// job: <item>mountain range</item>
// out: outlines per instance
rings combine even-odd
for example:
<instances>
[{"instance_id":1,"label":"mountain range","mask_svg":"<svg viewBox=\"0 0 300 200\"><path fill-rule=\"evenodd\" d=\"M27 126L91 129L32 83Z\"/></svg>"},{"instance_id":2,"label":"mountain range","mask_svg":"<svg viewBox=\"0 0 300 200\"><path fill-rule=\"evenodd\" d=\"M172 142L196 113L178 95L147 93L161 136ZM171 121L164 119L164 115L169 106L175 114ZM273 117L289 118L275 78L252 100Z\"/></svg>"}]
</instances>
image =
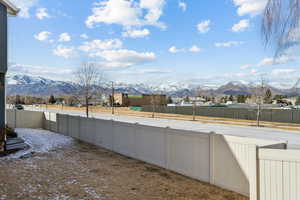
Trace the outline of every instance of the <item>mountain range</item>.
<instances>
[{"instance_id":1,"label":"mountain range","mask_svg":"<svg viewBox=\"0 0 300 200\"><path fill-rule=\"evenodd\" d=\"M128 93L129 94L137 95L145 93L163 93L175 97L192 96L201 93L201 95L236 95L241 94L248 95L252 94L255 87L251 84L247 84L236 81L232 82L229 82L225 84L218 87L205 87L199 90L199 85L193 85L178 83L166 84L157 86L144 84L135 84L119 83L115 83L114 87L116 92ZM72 82L52 80L38 76L31 76L23 74L16 74L7 77L6 83L7 91L7 95L17 95L15 94L24 95L47 96L54 95L71 95L75 93L78 89L78 85ZM300 94L300 90L296 91L294 88L286 89L282 89L270 86L267 87L271 89L273 95L277 94L280 95L295 96ZM111 93L111 83L107 82L100 85L94 87L104 93L109 94Z\"/></svg>"}]
</instances>

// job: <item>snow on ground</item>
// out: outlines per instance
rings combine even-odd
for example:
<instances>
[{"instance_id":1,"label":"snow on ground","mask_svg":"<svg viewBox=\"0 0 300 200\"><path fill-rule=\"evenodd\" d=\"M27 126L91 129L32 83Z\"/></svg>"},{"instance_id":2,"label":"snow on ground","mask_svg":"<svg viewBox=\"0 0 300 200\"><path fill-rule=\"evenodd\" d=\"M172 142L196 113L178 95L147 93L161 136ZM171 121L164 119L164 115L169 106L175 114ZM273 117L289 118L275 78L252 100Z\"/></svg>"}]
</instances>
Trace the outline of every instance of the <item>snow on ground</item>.
<instances>
[{"instance_id":1,"label":"snow on ground","mask_svg":"<svg viewBox=\"0 0 300 200\"><path fill-rule=\"evenodd\" d=\"M19 158L25 155L33 153L46 153L50 151L54 150L58 148L69 146L73 144L73 139L69 137L56 133L51 132L49 131L38 129L24 129L19 128L14 130L18 133L18 136L24 139L26 143L30 146L30 148L16 152L15 154L12 154L4 158Z\"/></svg>"}]
</instances>

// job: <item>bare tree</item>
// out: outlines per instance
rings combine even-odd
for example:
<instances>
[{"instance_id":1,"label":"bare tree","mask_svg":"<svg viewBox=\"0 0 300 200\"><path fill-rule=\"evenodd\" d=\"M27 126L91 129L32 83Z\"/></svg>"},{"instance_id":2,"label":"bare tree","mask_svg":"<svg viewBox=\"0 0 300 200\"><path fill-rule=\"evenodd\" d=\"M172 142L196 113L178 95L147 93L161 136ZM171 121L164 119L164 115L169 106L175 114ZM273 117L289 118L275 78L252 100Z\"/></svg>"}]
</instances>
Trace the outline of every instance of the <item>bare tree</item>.
<instances>
[{"instance_id":1,"label":"bare tree","mask_svg":"<svg viewBox=\"0 0 300 200\"><path fill-rule=\"evenodd\" d=\"M200 87L198 87L195 92L195 96L194 94L195 97L193 101L192 111L193 113L192 112L193 117L193 121L197 120L196 119L196 107L197 109L196 101L198 97L201 98L201 97L204 92L204 90Z\"/></svg>"},{"instance_id":2,"label":"bare tree","mask_svg":"<svg viewBox=\"0 0 300 200\"><path fill-rule=\"evenodd\" d=\"M262 104L263 104L266 92L267 84L266 80L264 76L261 76L259 82L256 86L253 87L253 91L252 92L254 96L256 105L257 105L257 109L256 116L257 124L258 128L260 126L260 122L262 110Z\"/></svg>"},{"instance_id":3,"label":"bare tree","mask_svg":"<svg viewBox=\"0 0 300 200\"><path fill-rule=\"evenodd\" d=\"M264 38L266 45L274 44L276 48L276 52L275 57L283 53L287 49L295 45L299 44L300 40L298 32L299 32L300 7L300 0L268 0L264 13L262 24L262 34Z\"/></svg>"},{"instance_id":4,"label":"bare tree","mask_svg":"<svg viewBox=\"0 0 300 200\"><path fill-rule=\"evenodd\" d=\"M88 62L84 62L75 74L75 81L79 87L78 93L76 94L76 98L77 98L79 102L85 102L82 104L85 104L86 108L86 116L88 119L89 115L89 109L90 101L97 92L95 90L100 88L96 88L100 83L102 75L102 74L96 64Z\"/></svg>"}]
</instances>

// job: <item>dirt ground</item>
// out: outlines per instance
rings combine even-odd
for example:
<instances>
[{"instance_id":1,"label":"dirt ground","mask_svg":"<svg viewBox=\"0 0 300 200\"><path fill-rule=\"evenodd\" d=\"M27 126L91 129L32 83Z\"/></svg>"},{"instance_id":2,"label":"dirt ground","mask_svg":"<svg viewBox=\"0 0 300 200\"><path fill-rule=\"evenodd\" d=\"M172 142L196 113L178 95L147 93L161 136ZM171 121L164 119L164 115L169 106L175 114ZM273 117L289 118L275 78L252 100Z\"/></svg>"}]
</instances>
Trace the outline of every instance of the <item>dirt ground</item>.
<instances>
[{"instance_id":1,"label":"dirt ground","mask_svg":"<svg viewBox=\"0 0 300 200\"><path fill-rule=\"evenodd\" d=\"M143 162L128 158L85 143L75 141L72 146L60 148L46 153L34 153L33 157L7 160L0 160L0 200L33 199L44 199L59 200L82 199L91 200L95 199L112 200L243 200L247 198L229 191L224 190L208 184L197 181Z\"/></svg>"},{"instance_id":2,"label":"dirt ground","mask_svg":"<svg viewBox=\"0 0 300 200\"><path fill-rule=\"evenodd\" d=\"M244 120L225 118L212 117L200 116L196 116L195 122L210 123L219 124L243 126L256 126L257 122L252 120ZM296 131L300 131L300 124L289 123L271 122L267 122L263 121L259 124L266 128L274 128L284 130ZM152 113L148 112L143 112L131 110L127 107L115 107L115 115L121 115L141 117L152 117ZM165 119L178 120L193 121L193 115L168 114L170 113L155 113L155 118ZM80 108L76 107L53 105L48 105L47 108L50 109L72 110L76 111L80 111L84 112L86 108ZM109 114L112 112L110 107L92 106L90 108L91 113L104 113ZM41 107L46 108L46 105Z\"/></svg>"}]
</instances>

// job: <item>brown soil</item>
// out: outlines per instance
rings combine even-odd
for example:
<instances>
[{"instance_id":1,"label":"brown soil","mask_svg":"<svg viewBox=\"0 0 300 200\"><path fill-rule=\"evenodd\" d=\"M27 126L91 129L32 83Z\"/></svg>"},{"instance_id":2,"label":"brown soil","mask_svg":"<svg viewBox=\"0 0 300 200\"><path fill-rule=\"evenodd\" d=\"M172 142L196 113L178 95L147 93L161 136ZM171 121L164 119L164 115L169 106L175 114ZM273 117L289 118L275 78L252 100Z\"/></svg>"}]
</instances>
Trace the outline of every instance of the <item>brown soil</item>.
<instances>
[{"instance_id":1,"label":"brown soil","mask_svg":"<svg viewBox=\"0 0 300 200\"><path fill-rule=\"evenodd\" d=\"M116 200L246 200L247 198L229 191L224 190L214 186L194 180L149 164L122 156L91 145L80 142L76 142L72 147L67 147L43 154L37 153L32 157L26 159L6 160L0 160L0 199L20 199L24 200L31 199L82 199L91 200L95 199Z\"/></svg>"}]
</instances>

